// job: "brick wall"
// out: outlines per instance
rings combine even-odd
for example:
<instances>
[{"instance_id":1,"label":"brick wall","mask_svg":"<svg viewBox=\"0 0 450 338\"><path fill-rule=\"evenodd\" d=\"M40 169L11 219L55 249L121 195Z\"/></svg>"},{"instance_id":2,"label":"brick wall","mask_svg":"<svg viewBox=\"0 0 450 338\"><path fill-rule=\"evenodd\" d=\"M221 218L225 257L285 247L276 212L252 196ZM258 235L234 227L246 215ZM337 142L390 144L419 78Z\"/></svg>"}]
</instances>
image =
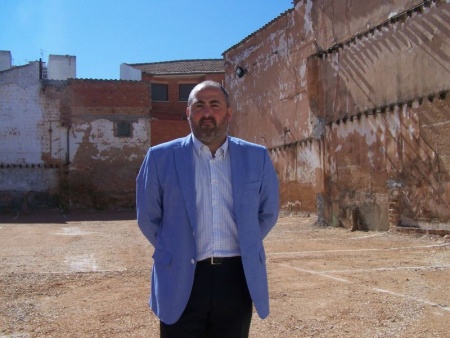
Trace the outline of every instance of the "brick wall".
<instances>
[{"instance_id":1,"label":"brick wall","mask_svg":"<svg viewBox=\"0 0 450 338\"><path fill-rule=\"evenodd\" d=\"M137 115L141 114L140 108L144 107L151 108L151 92L149 86L139 81L116 81L94 80L87 80L73 79L68 81L71 87L71 103L72 107L94 108L98 108L105 112L110 112L106 109L114 107L119 108L124 107L129 108L137 108ZM113 114L118 110L109 111Z\"/></svg>"},{"instance_id":2,"label":"brick wall","mask_svg":"<svg viewBox=\"0 0 450 338\"><path fill-rule=\"evenodd\" d=\"M147 150L150 145L150 113L151 105L149 84L144 82L129 81L71 80L68 87L70 100L69 107L70 125L70 169L65 187L70 198L71 207L94 207L102 209L113 208L134 208L135 196L135 178ZM125 137L118 134L119 123L128 123L131 134Z\"/></svg>"}]
</instances>

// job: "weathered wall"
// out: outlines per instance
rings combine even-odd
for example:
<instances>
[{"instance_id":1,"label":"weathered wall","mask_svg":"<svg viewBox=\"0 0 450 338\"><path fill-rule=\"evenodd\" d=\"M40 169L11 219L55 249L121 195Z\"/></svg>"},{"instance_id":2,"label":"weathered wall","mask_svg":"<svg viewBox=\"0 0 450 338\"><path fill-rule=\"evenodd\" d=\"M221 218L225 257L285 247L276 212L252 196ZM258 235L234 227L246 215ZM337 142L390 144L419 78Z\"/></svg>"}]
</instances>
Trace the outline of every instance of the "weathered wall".
<instances>
[{"instance_id":1,"label":"weathered wall","mask_svg":"<svg viewBox=\"0 0 450 338\"><path fill-rule=\"evenodd\" d=\"M1 154L1 161L6 164L13 163L17 164L36 163L41 163L41 138L44 132L42 127L43 113L39 98L41 86L38 75L38 62L27 65L2 72L0 79L1 93L0 97L1 103L1 114L2 121L8 122L0 125L2 146L0 150ZM40 125L40 129L35 127Z\"/></svg>"},{"instance_id":2,"label":"weathered wall","mask_svg":"<svg viewBox=\"0 0 450 338\"><path fill-rule=\"evenodd\" d=\"M280 189L281 205L284 210L293 211L301 211L312 212L316 211L317 205L321 203L319 193L324 187L320 185L323 181L323 143L311 139L300 142L296 142L289 145L272 148L270 151L273 162L280 181Z\"/></svg>"},{"instance_id":3,"label":"weathered wall","mask_svg":"<svg viewBox=\"0 0 450 338\"><path fill-rule=\"evenodd\" d=\"M291 10L265 26L263 29L246 38L243 44L236 46L225 53L225 83L228 90L232 93L231 98L234 110L234 121L231 131L235 134L247 140L265 145L270 148L293 142L310 136L309 103L306 93L306 58L315 51L309 31L298 29L298 20L301 20L301 14ZM234 74L237 66L244 67L248 71L241 79ZM305 114L297 114L300 110Z\"/></svg>"},{"instance_id":4,"label":"weathered wall","mask_svg":"<svg viewBox=\"0 0 450 338\"><path fill-rule=\"evenodd\" d=\"M0 129L0 211L16 212L39 208L133 208L135 201L135 178L150 143L150 85L144 82L128 81L77 80L61 81L39 79L39 62L0 73L0 118L2 122ZM119 135L119 123L129 123L130 135Z\"/></svg>"},{"instance_id":5,"label":"weathered wall","mask_svg":"<svg viewBox=\"0 0 450 338\"><path fill-rule=\"evenodd\" d=\"M431 94L449 88L449 76L442 76L449 73L450 53L448 27L444 24L449 20L448 4L441 2L431 4L429 7L421 6L414 7L389 19L390 9L384 1L375 11L373 20L366 20L375 25L364 28L354 25L351 37L336 32L338 44L328 51L329 45L323 45L322 49L321 75L324 92L329 93L324 96L327 119L334 120L363 111L388 105ZM331 17L332 27L323 27L323 31L331 30L340 32L345 24ZM346 1L335 1L333 7L344 8ZM320 13L319 17L333 15L326 11ZM350 22L358 22L357 18L349 17ZM384 17L378 13L383 9ZM366 12L368 16L372 12Z\"/></svg>"},{"instance_id":6,"label":"weathered wall","mask_svg":"<svg viewBox=\"0 0 450 338\"><path fill-rule=\"evenodd\" d=\"M225 84L231 95L234 114L230 133L250 141L264 145L271 150L280 181L282 209L315 211L318 195L322 188L321 180L317 181L323 175L321 166L323 154L321 148L320 135L325 131L319 119L310 109L311 103L308 94L308 56L315 52L314 36L310 20L311 4L309 3L286 12L247 38L239 45L233 47L224 53L225 59ZM239 79L234 73L237 66L247 69L247 73Z\"/></svg>"},{"instance_id":7,"label":"weathered wall","mask_svg":"<svg viewBox=\"0 0 450 338\"><path fill-rule=\"evenodd\" d=\"M385 1L349 2L344 0L304 1L295 1L295 7L224 53L227 63L226 84L232 95L236 112L232 130L236 135L267 146L270 150L280 179L282 208L290 210L317 211L320 219L334 225L366 229L387 229L390 223L410 222L417 224L432 220L447 221L450 217L449 123L450 119L447 93L450 86L450 36L447 23L450 17L450 4L445 1ZM248 72L241 78L235 77L234 70L238 65L247 68Z\"/></svg>"},{"instance_id":8,"label":"weathered wall","mask_svg":"<svg viewBox=\"0 0 450 338\"><path fill-rule=\"evenodd\" d=\"M333 32L338 43L328 48L322 48L319 58L319 74L323 88L323 107L329 127L326 134L327 156L325 162L328 166L325 173L327 205L326 216L332 224L345 223L345 216L349 209L359 209L360 227L372 229L388 229L390 213L399 213L399 219L391 219L392 225L398 224L405 218L415 220L416 224L434 219L446 220L450 218L449 178L448 155L442 144L450 144L448 135L450 115L445 98L438 99L440 93L450 89L450 39L447 26L443 23L448 22L450 6L443 2L414 3L397 1L376 7L347 10L345 18L352 22L351 27L346 26L329 7L345 9L345 1L328 1L317 16L323 22L329 21L321 31L329 35ZM401 195L401 204L394 208L390 203L390 196L394 190ZM322 41L325 46L329 38Z\"/></svg>"},{"instance_id":9,"label":"weathered wall","mask_svg":"<svg viewBox=\"0 0 450 338\"><path fill-rule=\"evenodd\" d=\"M150 145L149 124L149 113L151 106L149 84L144 82L124 81L69 80L69 103L68 112L70 123L70 138L69 143L70 163L66 190L69 195L72 207L119 208L130 208L134 206L135 194L135 178L147 149ZM131 137L118 137L117 132L117 122L129 122L131 126Z\"/></svg>"},{"instance_id":10,"label":"weathered wall","mask_svg":"<svg viewBox=\"0 0 450 338\"><path fill-rule=\"evenodd\" d=\"M0 72L0 133L0 210L12 211L16 212L29 207L36 208L54 206L59 203L57 198L52 197L58 194L61 157L55 143L60 133L58 126L58 116L52 111L46 111L43 106L51 104L47 102L43 105L42 96L43 88L39 79L39 63L35 62L27 65Z\"/></svg>"}]
</instances>

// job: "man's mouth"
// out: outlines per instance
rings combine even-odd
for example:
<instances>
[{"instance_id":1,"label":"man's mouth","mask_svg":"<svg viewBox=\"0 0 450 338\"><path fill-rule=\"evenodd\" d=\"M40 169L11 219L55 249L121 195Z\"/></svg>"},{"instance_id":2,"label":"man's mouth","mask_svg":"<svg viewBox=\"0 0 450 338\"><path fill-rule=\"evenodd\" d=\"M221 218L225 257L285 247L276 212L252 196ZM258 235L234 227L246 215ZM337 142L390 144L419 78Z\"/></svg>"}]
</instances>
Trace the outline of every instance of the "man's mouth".
<instances>
[{"instance_id":1,"label":"man's mouth","mask_svg":"<svg viewBox=\"0 0 450 338\"><path fill-rule=\"evenodd\" d=\"M215 126L215 121L212 119L205 119L201 121L200 124L202 126L206 126L210 125Z\"/></svg>"}]
</instances>

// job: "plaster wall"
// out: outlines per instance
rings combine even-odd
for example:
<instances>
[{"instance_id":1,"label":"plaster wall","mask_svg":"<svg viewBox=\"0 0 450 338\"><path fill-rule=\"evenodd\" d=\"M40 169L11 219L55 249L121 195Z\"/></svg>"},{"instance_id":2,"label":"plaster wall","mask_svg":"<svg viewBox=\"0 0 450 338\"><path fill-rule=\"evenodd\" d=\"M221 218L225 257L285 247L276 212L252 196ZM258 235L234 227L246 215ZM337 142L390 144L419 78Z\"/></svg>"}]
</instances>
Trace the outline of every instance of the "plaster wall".
<instances>
[{"instance_id":1,"label":"plaster wall","mask_svg":"<svg viewBox=\"0 0 450 338\"><path fill-rule=\"evenodd\" d=\"M280 185L281 209L296 212L300 211L307 212L314 212L317 210L319 194L323 189L322 183L323 171L323 142L310 139L306 141L293 143L288 146L281 146L270 150L271 157L280 181Z\"/></svg>"},{"instance_id":2,"label":"plaster wall","mask_svg":"<svg viewBox=\"0 0 450 338\"><path fill-rule=\"evenodd\" d=\"M400 13L408 11L424 1L416 0L388 0L380 1L378 0L349 2L344 0L323 0L321 1L313 1L313 6L311 12L311 16L317 44L320 50L327 50L336 44L355 38L359 34L361 34L379 25L388 21Z\"/></svg>"},{"instance_id":3,"label":"plaster wall","mask_svg":"<svg viewBox=\"0 0 450 338\"><path fill-rule=\"evenodd\" d=\"M48 79L53 80L66 80L70 78L76 78L76 57L68 55L49 55L48 64L47 74Z\"/></svg>"},{"instance_id":4,"label":"plaster wall","mask_svg":"<svg viewBox=\"0 0 450 338\"><path fill-rule=\"evenodd\" d=\"M129 80L140 81L142 78L142 73L140 70L130 66L128 64L122 63L120 66L120 79L123 80Z\"/></svg>"},{"instance_id":5,"label":"plaster wall","mask_svg":"<svg viewBox=\"0 0 450 338\"><path fill-rule=\"evenodd\" d=\"M325 142L327 146L325 162L327 166L325 173L327 205L331 209L324 211L332 224L341 225L349 209L376 208L380 211L359 215L364 228L386 230L389 226L401 224L403 219L408 219L407 223L417 226L432 219L444 221L450 219L448 150L442 144L450 144L448 135L450 117L446 95L450 85L450 37L447 23L450 16L450 4L438 1L420 5L414 4L399 13L395 9L400 3L392 4L391 11L383 21L379 16L388 13L387 8L374 10L372 22L379 23L359 33L354 32L354 37L333 46L320 56L319 74L323 88L323 108L329 128ZM389 223L390 199L393 189L401 194L399 209L400 219ZM345 37L344 26L331 20L338 36ZM334 7L345 7L344 1L333 1ZM358 19L351 20L358 28ZM373 214L380 215L374 222ZM327 16L326 11L317 17Z\"/></svg>"},{"instance_id":6,"label":"plaster wall","mask_svg":"<svg viewBox=\"0 0 450 338\"><path fill-rule=\"evenodd\" d=\"M32 208L56 207L61 208L133 208L135 197L135 178L150 143L150 89L148 83L135 81L53 80L39 80L39 62L0 73L0 143L0 210L17 212ZM122 137L118 132L118 124L129 123L130 135Z\"/></svg>"},{"instance_id":7,"label":"plaster wall","mask_svg":"<svg viewBox=\"0 0 450 338\"><path fill-rule=\"evenodd\" d=\"M230 129L231 133L246 140L264 145L270 150L280 181L282 209L316 212L318 198L323 188L322 182L323 172L322 164L323 158L323 147L320 140L324 132L324 124L317 110L317 102L311 102L309 92L318 88L311 84L310 68L315 65L309 61L308 57L316 52L311 14L312 1L297 4L294 9L287 11L239 44L224 53L225 61L225 84L231 95L232 106L235 111ZM235 75L237 65L247 69L247 73L240 78Z\"/></svg>"},{"instance_id":8,"label":"plaster wall","mask_svg":"<svg viewBox=\"0 0 450 338\"><path fill-rule=\"evenodd\" d=\"M58 174L56 168L50 170L49 168L42 166L21 166L23 167L15 166L8 166L10 167L5 167L0 170L0 191L33 192L45 192L49 191L49 187L58 187Z\"/></svg>"},{"instance_id":9,"label":"plaster wall","mask_svg":"<svg viewBox=\"0 0 450 338\"><path fill-rule=\"evenodd\" d=\"M393 207L392 194L395 190L397 207L402 217L414 220L415 224L433 219L449 220L449 123L450 117L448 105L450 46L448 25L450 14L449 1L387 1L349 2L344 0L320 1L295 1L295 7L225 52L226 67L226 85L234 99L235 117L231 130L238 136L268 146L280 180L282 208L290 210L317 211L319 218L330 224L374 230L386 230L390 225ZM239 79L233 72L238 65L247 69L245 76Z\"/></svg>"},{"instance_id":10,"label":"plaster wall","mask_svg":"<svg viewBox=\"0 0 450 338\"><path fill-rule=\"evenodd\" d=\"M43 87L39 79L39 62L34 62L25 66L17 67L0 73L0 146L0 209L19 211L30 205L36 208L53 205L58 202L51 197L59 191L60 159L65 157L60 154L59 138L60 140L59 114L54 103L43 99ZM47 111L45 107L52 108Z\"/></svg>"},{"instance_id":11,"label":"plaster wall","mask_svg":"<svg viewBox=\"0 0 450 338\"><path fill-rule=\"evenodd\" d=\"M43 111L40 105L40 100L39 96L41 87L38 75L38 62L24 66L15 68L0 74L0 102L1 106L0 115L2 122L0 126L0 140L2 146L0 150L0 161L6 164L10 163L12 164L41 163L41 138L43 131Z\"/></svg>"},{"instance_id":12,"label":"plaster wall","mask_svg":"<svg viewBox=\"0 0 450 338\"><path fill-rule=\"evenodd\" d=\"M373 14L376 18L368 21L371 25L374 20L379 25L360 31L352 31L353 38L349 39L343 33L337 35L348 40L339 40L339 45L330 52L322 56L321 75L324 92L329 93L325 97L324 107L328 119L334 120L369 109L377 108L435 93L450 88L450 76L442 76L450 73L450 37L447 23L450 18L450 4L441 2L436 2L427 7L414 7L400 16L389 18L396 10L393 6L389 15L385 4L379 7L384 8L384 22L379 16L378 9ZM334 1L334 7L345 7L345 1ZM338 21L332 24L339 32L341 28ZM358 22L352 16L350 22ZM318 16L327 16L326 12Z\"/></svg>"},{"instance_id":13,"label":"plaster wall","mask_svg":"<svg viewBox=\"0 0 450 338\"><path fill-rule=\"evenodd\" d=\"M224 53L225 59L225 84L231 95L232 105L235 111L230 132L249 141L265 145L270 148L286 144L309 137L311 133L311 125L307 92L307 56L314 52L314 48L311 31L307 29L299 29L299 22L304 14L304 10L295 11L290 10L268 24L264 28L245 39L243 43ZM235 75L235 69L239 66L247 70L246 74L240 78Z\"/></svg>"},{"instance_id":14,"label":"plaster wall","mask_svg":"<svg viewBox=\"0 0 450 338\"><path fill-rule=\"evenodd\" d=\"M69 140L70 156L70 167L66 189L70 199L71 207L122 208L130 208L134 207L135 191L135 178L150 143L149 111L151 106L148 83L132 81L100 81L74 80L69 82L70 100L69 106L70 124ZM131 129L130 137L120 137L117 133L117 122L129 122Z\"/></svg>"}]
</instances>

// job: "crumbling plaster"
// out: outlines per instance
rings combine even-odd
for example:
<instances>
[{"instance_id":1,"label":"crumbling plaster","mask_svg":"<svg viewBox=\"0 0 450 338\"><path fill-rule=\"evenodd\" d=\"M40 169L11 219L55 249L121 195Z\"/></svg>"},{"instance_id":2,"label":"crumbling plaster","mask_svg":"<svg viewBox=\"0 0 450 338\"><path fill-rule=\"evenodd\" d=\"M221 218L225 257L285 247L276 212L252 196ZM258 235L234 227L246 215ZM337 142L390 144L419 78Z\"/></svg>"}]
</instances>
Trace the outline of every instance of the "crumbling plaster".
<instances>
[{"instance_id":1,"label":"crumbling plaster","mask_svg":"<svg viewBox=\"0 0 450 338\"><path fill-rule=\"evenodd\" d=\"M43 98L45 87L39 79L39 62L33 62L24 66L16 67L1 72L0 81L0 132L0 210L18 212L29 207L38 209L59 204L57 196L60 185L60 159L65 157L61 152L60 141L61 131L59 125L57 107L54 103Z\"/></svg>"},{"instance_id":2,"label":"crumbling plaster","mask_svg":"<svg viewBox=\"0 0 450 338\"><path fill-rule=\"evenodd\" d=\"M41 105L42 86L39 77L39 62L34 62L25 66L17 67L2 72L0 79L0 119L5 122L0 125L0 191L10 191L14 194L19 194L23 192L29 192L33 193L46 191L51 193L58 190L58 171L53 169L43 170L47 164L45 154L53 147L48 138L49 131L52 127L52 116L48 115Z\"/></svg>"},{"instance_id":3,"label":"crumbling plaster","mask_svg":"<svg viewBox=\"0 0 450 338\"><path fill-rule=\"evenodd\" d=\"M343 0L319 1L295 1L295 7L224 53L226 64L226 83L235 100L234 105L237 112L231 130L238 135L269 147L280 181L282 208L290 210L317 211L320 220L329 224L385 231L391 224L393 188L400 213L417 221L435 218L446 221L450 218L448 152L450 142L448 124L450 116L448 106L450 44L447 23L450 17L449 3L445 1L385 1L351 2ZM249 70L242 79L235 76L234 70L239 65ZM283 39L285 44L275 43L276 39Z\"/></svg>"},{"instance_id":4,"label":"crumbling plaster","mask_svg":"<svg viewBox=\"0 0 450 338\"><path fill-rule=\"evenodd\" d=\"M28 208L46 208L50 207L69 208L134 208L135 198L135 177L150 142L150 111L151 103L148 83L133 81L72 80L64 81L40 79L40 66L38 62L1 72L0 79L0 117L5 123L0 126L1 157L0 164L0 209L4 211L22 211ZM131 135L123 137L117 135L117 122L130 122Z\"/></svg>"},{"instance_id":5,"label":"crumbling plaster","mask_svg":"<svg viewBox=\"0 0 450 338\"><path fill-rule=\"evenodd\" d=\"M225 53L226 65L225 81L227 88L232 94L235 113L231 132L251 141L272 147L290 143L295 140L307 137L310 133L309 115L298 114L295 112L309 110L308 96L306 94L307 87L306 56L311 54L314 50L314 45L308 37L309 31L304 32L296 30L296 22L301 14L292 10L285 13L256 34L247 38L245 44ZM242 78L235 78L234 71L238 65L245 68L248 73Z\"/></svg>"},{"instance_id":6,"label":"crumbling plaster","mask_svg":"<svg viewBox=\"0 0 450 338\"><path fill-rule=\"evenodd\" d=\"M69 84L69 91L67 96L69 132L69 141L70 165L66 184L67 194L72 207L120 208L130 208L134 207L135 179L144 154L150 145L150 107L149 84L144 82L71 80ZM129 137L117 137L117 122L126 122L130 123L131 133Z\"/></svg>"}]
</instances>

